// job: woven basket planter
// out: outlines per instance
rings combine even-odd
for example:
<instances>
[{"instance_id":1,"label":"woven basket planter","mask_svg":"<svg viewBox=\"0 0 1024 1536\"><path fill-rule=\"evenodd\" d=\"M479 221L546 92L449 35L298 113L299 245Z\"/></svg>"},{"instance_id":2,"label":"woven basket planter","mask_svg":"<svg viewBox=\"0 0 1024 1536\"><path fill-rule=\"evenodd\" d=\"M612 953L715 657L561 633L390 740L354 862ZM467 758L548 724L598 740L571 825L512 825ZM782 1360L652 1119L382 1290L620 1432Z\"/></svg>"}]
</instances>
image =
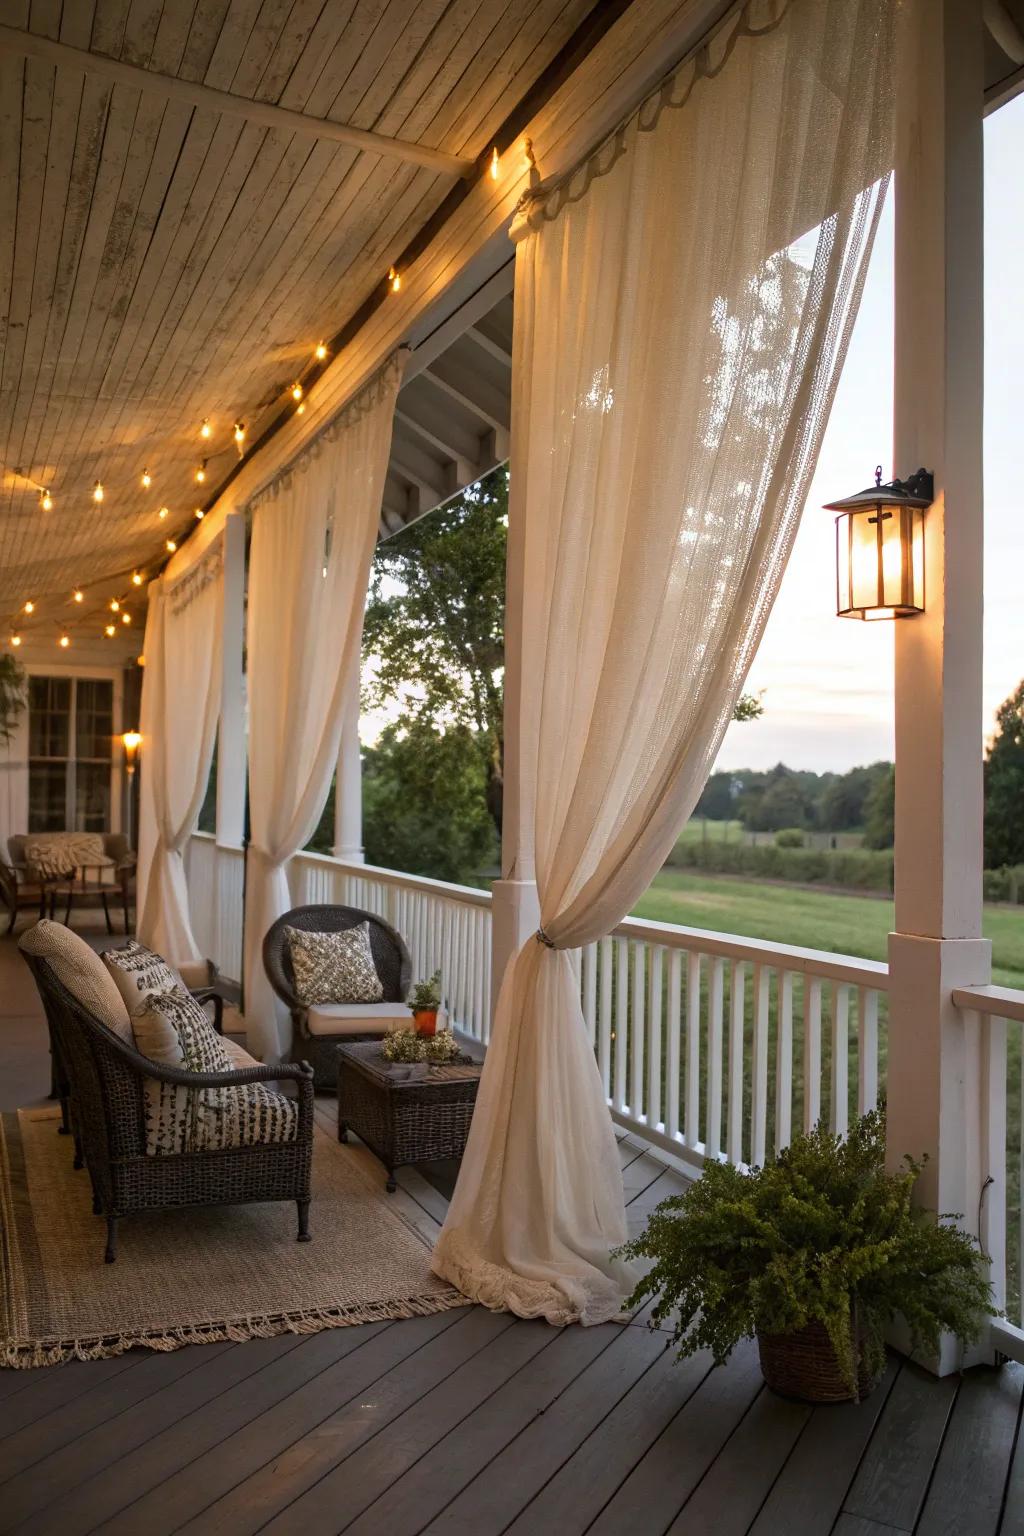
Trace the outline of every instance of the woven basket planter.
<instances>
[{"instance_id":1,"label":"woven basket planter","mask_svg":"<svg viewBox=\"0 0 1024 1536\"><path fill-rule=\"evenodd\" d=\"M878 1384L880 1372L871 1372L865 1356L862 1333L857 1345L858 1371L858 1393L853 1394L842 1373L826 1329L820 1322L815 1322L790 1335L757 1335L762 1374L769 1388L786 1397L821 1404L863 1400Z\"/></svg>"}]
</instances>

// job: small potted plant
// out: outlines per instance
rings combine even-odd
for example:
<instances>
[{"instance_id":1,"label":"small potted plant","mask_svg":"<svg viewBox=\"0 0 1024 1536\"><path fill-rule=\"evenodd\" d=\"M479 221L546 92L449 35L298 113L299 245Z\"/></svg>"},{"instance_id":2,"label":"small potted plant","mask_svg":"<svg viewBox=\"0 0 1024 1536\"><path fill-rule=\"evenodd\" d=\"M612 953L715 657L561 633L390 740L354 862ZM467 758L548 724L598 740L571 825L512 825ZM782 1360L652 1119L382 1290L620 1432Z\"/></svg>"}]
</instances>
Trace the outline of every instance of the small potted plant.
<instances>
[{"instance_id":1,"label":"small potted plant","mask_svg":"<svg viewBox=\"0 0 1024 1536\"><path fill-rule=\"evenodd\" d=\"M388 1065L413 1065L424 1064L428 1066L445 1065L465 1060L450 1029L441 1029L429 1037L406 1030L391 1030L382 1038L381 1053Z\"/></svg>"},{"instance_id":2,"label":"small potted plant","mask_svg":"<svg viewBox=\"0 0 1024 1536\"><path fill-rule=\"evenodd\" d=\"M417 1033L423 1036L433 1036L437 1026L437 1017L441 1002L441 973L438 969L428 980L416 982L408 999L408 1005L412 1009Z\"/></svg>"},{"instance_id":3,"label":"small potted plant","mask_svg":"<svg viewBox=\"0 0 1024 1536\"><path fill-rule=\"evenodd\" d=\"M620 1250L622 1256L655 1261L630 1298L631 1307L656 1296L652 1324L674 1317L674 1337L680 1359L707 1348L721 1365L741 1338L757 1337L764 1380L782 1394L812 1402L857 1401L875 1387L884 1366L884 1330L898 1314L908 1323L914 1347L936 1352L942 1333L952 1333L965 1343L978 1336L982 1317L991 1314L991 1290L977 1244L968 1234L911 1205L911 1193L923 1165L908 1156L899 1172L886 1172L884 1117L878 1110L856 1121L845 1141L819 1125L761 1168L745 1169L713 1161L686 1192L660 1204L643 1234Z\"/></svg>"}]
</instances>

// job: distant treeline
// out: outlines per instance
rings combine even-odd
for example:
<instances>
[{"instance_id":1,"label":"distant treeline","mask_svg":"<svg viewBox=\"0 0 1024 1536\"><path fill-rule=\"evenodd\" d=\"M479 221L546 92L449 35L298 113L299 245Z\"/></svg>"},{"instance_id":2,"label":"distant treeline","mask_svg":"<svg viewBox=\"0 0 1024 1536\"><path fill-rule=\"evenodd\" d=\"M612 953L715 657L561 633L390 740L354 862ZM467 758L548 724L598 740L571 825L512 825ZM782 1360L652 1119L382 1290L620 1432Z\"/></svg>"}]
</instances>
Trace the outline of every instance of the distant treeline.
<instances>
[{"instance_id":1,"label":"distant treeline","mask_svg":"<svg viewBox=\"0 0 1024 1536\"><path fill-rule=\"evenodd\" d=\"M879 762L840 774L793 770L780 763L765 773L748 769L715 773L710 777L693 815L719 821L739 819L748 832L772 832L794 829L830 832L863 831L865 846L870 849L892 848L894 772L891 762Z\"/></svg>"}]
</instances>

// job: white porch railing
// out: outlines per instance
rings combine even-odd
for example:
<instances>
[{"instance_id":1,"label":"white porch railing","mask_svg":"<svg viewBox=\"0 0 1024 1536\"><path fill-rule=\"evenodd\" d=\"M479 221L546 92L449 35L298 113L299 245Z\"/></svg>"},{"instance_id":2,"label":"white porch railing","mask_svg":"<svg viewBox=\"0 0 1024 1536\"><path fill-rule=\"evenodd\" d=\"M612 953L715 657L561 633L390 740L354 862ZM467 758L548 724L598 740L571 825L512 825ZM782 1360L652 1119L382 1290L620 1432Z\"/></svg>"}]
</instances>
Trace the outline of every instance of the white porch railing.
<instances>
[{"instance_id":1,"label":"white porch railing","mask_svg":"<svg viewBox=\"0 0 1024 1536\"><path fill-rule=\"evenodd\" d=\"M244 867L244 853L240 847L221 844L210 834L194 833L185 852L186 877L188 886L191 926L198 945L204 956L214 961L223 975L237 981L242 975L242 946Z\"/></svg>"},{"instance_id":2,"label":"white porch railing","mask_svg":"<svg viewBox=\"0 0 1024 1536\"><path fill-rule=\"evenodd\" d=\"M583 951L581 969L583 1007L613 1116L697 1168L710 1156L741 1164L762 1163L768 1150L786 1145L795 1131L812 1127L823 1114L835 1132L844 1132L851 1116L875 1106L885 1057L887 968L877 962L628 918L609 936Z\"/></svg>"},{"instance_id":3,"label":"white porch railing","mask_svg":"<svg viewBox=\"0 0 1024 1536\"><path fill-rule=\"evenodd\" d=\"M967 1212L968 1221L991 1259L991 1275L997 1308L1005 1308L1005 1316L992 1323L993 1346L1024 1363L1024 1213L1022 1207L1024 1176L1024 992L993 986L956 989L952 998L963 1012L967 1028L976 1033L978 1078L967 1098L978 1106L978 1162L969 1172L968 1187L980 1190L977 1212Z\"/></svg>"}]
</instances>

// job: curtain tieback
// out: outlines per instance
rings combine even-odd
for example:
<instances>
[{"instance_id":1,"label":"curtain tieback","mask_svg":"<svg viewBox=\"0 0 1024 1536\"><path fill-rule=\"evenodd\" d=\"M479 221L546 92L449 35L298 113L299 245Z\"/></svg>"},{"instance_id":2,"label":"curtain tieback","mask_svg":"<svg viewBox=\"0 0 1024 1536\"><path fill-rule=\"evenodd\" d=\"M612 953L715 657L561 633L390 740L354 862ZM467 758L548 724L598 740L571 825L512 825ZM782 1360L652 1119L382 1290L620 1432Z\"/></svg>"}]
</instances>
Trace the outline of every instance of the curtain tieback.
<instances>
[{"instance_id":1,"label":"curtain tieback","mask_svg":"<svg viewBox=\"0 0 1024 1536\"><path fill-rule=\"evenodd\" d=\"M542 927L538 927L534 936L537 942L543 944L546 948L554 950L557 946L550 938Z\"/></svg>"}]
</instances>

